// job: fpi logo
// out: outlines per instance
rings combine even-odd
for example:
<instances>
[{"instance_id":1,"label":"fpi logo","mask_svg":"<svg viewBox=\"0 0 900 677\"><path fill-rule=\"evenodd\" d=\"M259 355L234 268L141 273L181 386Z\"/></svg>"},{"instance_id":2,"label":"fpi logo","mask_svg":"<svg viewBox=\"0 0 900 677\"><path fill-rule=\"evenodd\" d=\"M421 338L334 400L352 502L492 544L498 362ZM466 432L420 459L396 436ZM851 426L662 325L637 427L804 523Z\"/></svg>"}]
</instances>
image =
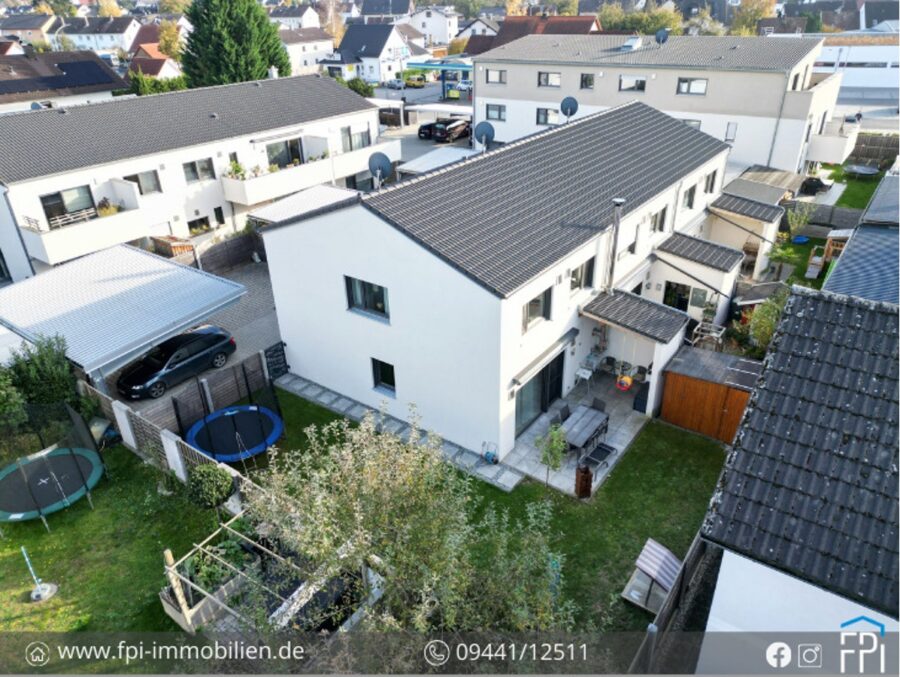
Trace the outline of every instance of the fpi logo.
<instances>
[{"instance_id":1,"label":"fpi logo","mask_svg":"<svg viewBox=\"0 0 900 677\"><path fill-rule=\"evenodd\" d=\"M871 666L873 662L877 662L879 674L885 674L885 646L881 639L885 634L885 625L867 616L858 616L841 624L840 642L841 646L840 655L840 673L845 674L856 665L858 674L866 673L867 662ZM842 630L853 626L869 627L870 630L844 631ZM877 631L870 629L874 627Z\"/></svg>"}]
</instances>

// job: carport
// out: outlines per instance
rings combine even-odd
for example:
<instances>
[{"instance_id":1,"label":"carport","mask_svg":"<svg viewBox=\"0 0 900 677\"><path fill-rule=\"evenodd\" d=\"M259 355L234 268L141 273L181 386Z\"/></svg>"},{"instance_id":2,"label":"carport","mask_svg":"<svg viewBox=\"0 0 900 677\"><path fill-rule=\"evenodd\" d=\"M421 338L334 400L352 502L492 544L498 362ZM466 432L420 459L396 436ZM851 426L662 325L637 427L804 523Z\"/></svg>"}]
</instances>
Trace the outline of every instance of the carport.
<instances>
[{"instance_id":1,"label":"carport","mask_svg":"<svg viewBox=\"0 0 900 677\"><path fill-rule=\"evenodd\" d=\"M0 323L27 341L58 334L66 340L68 358L102 391L106 391L105 378L162 341L202 322L211 315L237 302L246 292L245 286L126 245L119 245L80 258L0 290Z\"/></svg>"},{"instance_id":2,"label":"carport","mask_svg":"<svg viewBox=\"0 0 900 677\"><path fill-rule=\"evenodd\" d=\"M414 70L437 71L439 74L441 85L441 98L445 99L449 98L449 94L455 82L447 79L447 73L456 73L459 79L471 79L473 71L473 65L470 59L464 59L450 58L450 59L439 61L415 62L408 62L407 69Z\"/></svg>"}]
</instances>

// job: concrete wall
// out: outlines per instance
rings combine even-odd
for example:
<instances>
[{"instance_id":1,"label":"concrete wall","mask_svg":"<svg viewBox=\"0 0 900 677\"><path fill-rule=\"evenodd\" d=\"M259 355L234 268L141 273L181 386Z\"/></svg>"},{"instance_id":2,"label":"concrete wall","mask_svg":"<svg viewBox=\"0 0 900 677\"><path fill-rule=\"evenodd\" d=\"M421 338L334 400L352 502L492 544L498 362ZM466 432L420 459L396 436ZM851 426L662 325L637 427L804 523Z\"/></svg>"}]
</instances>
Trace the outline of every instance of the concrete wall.
<instances>
[{"instance_id":1,"label":"concrete wall","mask_svg":"<svg viewBox=\"0 0 900 677\"><path fill-rule=\"evenodd\" d=\"M751 277L758 280L769 267L769 256L780 225L776 222L764 224L756 220L730 213L722 212L723 218L719 218L714 211L711 216L706 222L703 236L711 240L742 251L749 240L755 242L758 246L757 259ZM752 231L762 237L756 237L729 222L738 223L742 228Z\"/></svg>"}]
</instances>

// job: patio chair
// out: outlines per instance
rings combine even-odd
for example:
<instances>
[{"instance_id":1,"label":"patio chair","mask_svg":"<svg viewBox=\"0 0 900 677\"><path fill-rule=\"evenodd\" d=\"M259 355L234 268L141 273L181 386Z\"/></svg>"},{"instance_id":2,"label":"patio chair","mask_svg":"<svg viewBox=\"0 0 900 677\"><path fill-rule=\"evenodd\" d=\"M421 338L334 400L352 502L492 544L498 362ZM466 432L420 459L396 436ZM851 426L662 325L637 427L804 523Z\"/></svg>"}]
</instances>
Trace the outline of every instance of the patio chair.
<instances>
[{"instance_id":1,"label":"patio chair","mask_svg":"<svg viewBox=\"0 0 900 677\"><path fill-rule=\"evenodd\" d=\"M603 372L612 374L615 373L616 365L616 359L611 356L606 356L603 360L600 365L599 370Z\"/></svg>"},{"instance_id":2,"label":"patio chair","mask_svg":"<svg viewBox=\"0 0 900 677\"><path fill-rule=\"evenodd\" d=\"M606 412L606 403L604 399L598 398L593 398L592 408L602 412Z\"/></svg>"},{"instance_id":3,"label":"patio chair","mask_svg":"<svg viewBox=\"0 0 900 677\"><path fill-rule=\"evenodd\" d=\"M568 404L563 404L559 412L559 416L562 422L564 422L571 416L571 412Z\"/></svg>"}]
</instances>

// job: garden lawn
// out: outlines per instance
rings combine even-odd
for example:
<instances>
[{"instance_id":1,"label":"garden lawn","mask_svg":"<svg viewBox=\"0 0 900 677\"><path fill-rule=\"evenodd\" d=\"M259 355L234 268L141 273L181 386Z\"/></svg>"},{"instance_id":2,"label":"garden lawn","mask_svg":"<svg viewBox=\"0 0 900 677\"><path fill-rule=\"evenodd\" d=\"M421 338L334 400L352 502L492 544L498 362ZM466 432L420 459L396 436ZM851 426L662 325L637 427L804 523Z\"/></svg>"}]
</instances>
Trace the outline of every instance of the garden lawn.
<instances>
[{"instance_id":1,"label":"garden lawn","mask_svg":"<svg viewBox=\"0 0 900 677\"><path fill-rule=\"evenodd\" d=\"M806 243L802 244L788 243L782 249L787 253L787 257L784 261L785 264L789 264L794 266L794 271L788 279L787 284L797 284L820 289L825 279L825 273L824 269L817 279L813 280L809 280L804 277L808 265L809 259L812 249L816 246L825 246L826 239L812 238Z\"/></svg>"},{"instance_id":2,"label":"garden lawn","mask_svg":"<svg viewBox=\"0 0 900 677\"><path fill-rule=\"evenodd\" d=\"M846 176L843 170L843 166L824 165L825 168L831 171L831 180L846 184L846 187L840 197L836 202L834 206L859 209L865 208L879 183L884 173L880 172L877 176L862 179Z\"/></svg>"},{"instance_id":3,"label":"garden lawn","mask_svg":"<svg viewBox=\"0 0 900 677\"><path fill-rule=\"evenodd\" d=\"M564 572L566 593L579 607L579 622L591 621L601 629L643 631L652 616L623 601L619 596L633 570L635 561L647 538L652 537L673 551L676 556L683 558L699 528L724 460L724 451L718 443L657 421L649 421L591 501L579 501L536 482L525 482L509 494L480 481L475 481L475 493L481 500L479 511L507 509L513 518L524 517L528 503L548 499L554 506L554 544L566 557ZM326 422L337 417L333 413L279 388L278 393L289 436L279 444L283 450L302 448L302 430L312 423Z\"/></svg>"},{"instance_id":4,"label":"garden lawn","mask_svg":"<svg viewBox=\"0 0 900 677\"><path fill-rule=\"evenodd\" d=\"M164 613L157 595L164 584L163 551L168 546L178 558L216 527L214 513L197 509L181 493L162 497L156 489L161 474L120 445L104 453L109 473L92 492L94 510L85 497L69 508L47 516L51 530L48 534L40 520L0 525L4 537L0 538L0 630L62 632L77 630L102 631L167 631L179 629ZM24 544L40 577L61 587L55 598L38 605L30 604L28 597L33 585L20 550Z\"/></svg>"}]
</instances>

